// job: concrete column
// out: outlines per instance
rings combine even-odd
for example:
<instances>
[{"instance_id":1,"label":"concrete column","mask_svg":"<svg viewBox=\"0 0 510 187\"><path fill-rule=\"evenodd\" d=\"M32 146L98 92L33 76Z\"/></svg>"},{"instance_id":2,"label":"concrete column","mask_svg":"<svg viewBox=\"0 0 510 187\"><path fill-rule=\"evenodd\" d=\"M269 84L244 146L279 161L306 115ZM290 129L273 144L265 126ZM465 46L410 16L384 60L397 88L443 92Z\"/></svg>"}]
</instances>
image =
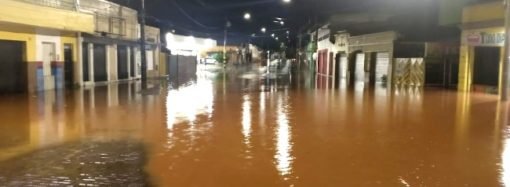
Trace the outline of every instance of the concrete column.
<instances>
[{"instance_id":1,"label":"concrete column","mask_svg":"<svg viewBox=\"0 0 510 187\"><path fill-rule=\"evenodd\" d=\"M89 63L88 61L89 67L89 82L92 84L94 84L95 80L94 75L94 45L93 43L89 43L88 45L89 55Z\"/></svg>"},{"instance_id":2,"label":"concrete column","mask_svg":"<svg viewBox=\"0 0 510 187\"><path fill-rule=\"evenodd\" d=\"M118 80L118 72L117 65L118 67L117 50L117 45L115 44L111 45L108 45L107 48L107 67L108 77L108 81L114 81Z\"/></svg>"},{"instance_id":3,"label":"concrete column","mask_svg":"<svg viewBox=\"0 0 510 187\"><path fill-rule=\"evenodd\" d=\"M82 86L84 84L83 77L83 63L85 63L83 60L83 50L87 50L85 49L83 49L83 44L82 46L83 40L81 33L78 33L77 36L78 39L77 40L76 50L77 54L77 62L75 62L74 73L74 78L75 82L78 81L77 83Z\"/></svg>"},{"instance_id":4,"label":"concrete column","mask_svg":"<svg viewBox=\"0 0 510 187\"><path fill-rule=\"evenodd\" d=\"M393 53L394 55L394 50L395 49L391 48L388 53L389 56L388 57L389 61L388 66L387 86L387 88L392 88L394 77L393 78L394 72L394 67L395 61Z\"/></svg>"},{"instance_id":5,"label":"concrete column","mask_svg":"<svg viewBox=\"0 0 510 187\"><path fill-rule=\"evenodd\" d=\"M134 76L131 73L131 61L135 59L131 59L132 56L131 55L132 51L131 50L132 48L131 47L127 47L127 51L128 59L127 57L128 69L128 79L130 79Z\"/></svg>"}]
</instances>

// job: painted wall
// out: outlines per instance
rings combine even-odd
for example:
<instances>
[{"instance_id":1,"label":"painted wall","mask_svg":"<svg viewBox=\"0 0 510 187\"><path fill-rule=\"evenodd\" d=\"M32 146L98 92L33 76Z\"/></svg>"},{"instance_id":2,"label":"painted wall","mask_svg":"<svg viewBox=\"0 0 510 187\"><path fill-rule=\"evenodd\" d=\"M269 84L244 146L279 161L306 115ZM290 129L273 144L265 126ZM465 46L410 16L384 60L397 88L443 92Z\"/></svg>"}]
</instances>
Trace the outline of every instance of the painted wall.
<instances>
[{"instance_id":1,"label":"painted wall","mask_svg":"<svg viewBox=\"0 0 510 187\"><path fill-rule=\"evenodd\" d=\"M502 2L500 1L494 1L494 2L479 4L474 5L466 7L463 9L462 18L462 23L479 22L483 21L496 20L500 20L504 19L504 6Z\"/></svg>"},{"instance_id":2,"label":"painted wall","mask_svg":"<svg viewBox=\"0 0 510 187\"><path fill-rule=\"evenodd\" d=\"M25 3L13 0L2 0L0 8L0 22L14 23L39 27L49 28L68 31L76 31L90 33L94 33L94 17L92 14L88 14L52 8Z\"/></svg>"},{"instance_id":3,"label":"painted wall","mask_svg":"<svg viewBox=\"0 0 510 187\"><path fill-rule=\"evenodd\" d=\"M64 53L63 44L72 44L74 52L73 56L73 60L76 64L78 61L77 54L77 41L76 34L71 32L62 33L64 32L48 29L36 28L15 24L2 23L0 26L0 40L5 40L20 41L25 43L25 48L24 61L28 63L28 88L29 92L35 91L37 88L37 81L36 72L37 68L43 60L43 43L47 42L55 44L55 57L53 61L58 62L62 62L64 59L63 55ZM51 72L51 62L43 67L44 71L44 89L50 89L54 88ZM79 80L79 75L75 75L75 80ZM75 71L75 73L79 71Z\"/></svg>"},{"instance_id":4,"label":"painted wall","mask_svg":"<svg viewBox=\"0 0 510 187\"><path fill-rule=\"evenodd\" d=\"M330 56L330 53L336 54L337 50L338 51L335 44L331 42L330 37L331 39L333 32L332 34L330 28L329 30L329 25L324 25L316 31L317 33L318 38L317 45L317 53L323 52L327 52L328 53L323 56L324 60L322 61L326 62L322 67L326 66L325 67L325 68L321 70L317 68L316 72L319 73L327 73L328 76L334 76L335 72L332 72L332 74L330 74L331 70L335 70L335 63L331 64L332 60ZM316 67L320 67L319 66L319 57L316 62ZM334 59L334 54L333 57Z\"/></svg>"},{"instance_id":5,"label":"painted wall","mask_svg":"<svg viewBox=\"0 0 510 187\"><path fill-rule=\"evenodd\" d=\"M118 79L118 71L117 67L118 63L117 49L117 45L108 45L106 46L107 50L107 59L106 63L107 63L108 80L111 81L117 81Z\"/></svg>"},{"instance_id":6,"label":"painted wall","mask_svg":"<svg viewBox=\"0 0 510 187\"><path fill-rule=\"evenodd\" d=\"M335 35L335 47L337 51L341 51L347 53L348 53L348 47L349 45L348 40L350 35L347 33L340 33Z\"/></svg>"},{"instance_id":7,"label":"painted wall","mask_svg":"<svg viewBox=\"0 0 510 187\"><path fill-rule=\"evenodd\" d=\"M29 62L33 62L36 61L36 46L35 48L36 40L35 29L23 26L8 24L0 24L0 40L9 40L20 41L25 42L25 61Z\"/></svg>"},{"instance_id":8,"label":"painted wall","mask_svg":"<svg viewBox=\"0 0 510 187\"><path fill-rule=\"evenodd\" d=\"M462 13L464 6L465 6L470 3L475 2L475 0L443 0L439 1L439 12L438 21L440 25L454 25L458 24L462 22Z\"/></svg>"}]
</instances>

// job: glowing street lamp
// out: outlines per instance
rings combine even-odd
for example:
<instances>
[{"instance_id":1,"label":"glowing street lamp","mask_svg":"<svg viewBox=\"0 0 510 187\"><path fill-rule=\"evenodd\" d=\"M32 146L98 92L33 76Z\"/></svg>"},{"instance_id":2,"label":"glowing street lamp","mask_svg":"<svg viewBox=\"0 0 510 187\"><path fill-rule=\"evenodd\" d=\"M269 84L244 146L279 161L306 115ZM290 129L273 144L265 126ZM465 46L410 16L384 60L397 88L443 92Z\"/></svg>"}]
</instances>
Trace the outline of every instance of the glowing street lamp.
<instances>
[{"instance_id":1,"label":"glowing street lamp","mask_svg":"<svg viewBox=\"0 0 510 187\"><path fill-rule=\"evenodd\" d=\"M250 20L251 18L251 14L249 13L245 13L243 17L245 20Z\"/></svg>"},{"instance_id":2,"label":"glowing street lamp","mask_svg":"<svg viewBox=\"0 0 510 187\"><path fill-rule=\"evenodd\" d=\"M291 3L291 0L281 0L285 3Z\"/></svg>"},{"instance_id":3,"label":"glowing street lamp","mask_svg":"<svg viewBox=\"0 0 510 187\"><path fill-rule=\"evenodd\" d=\"M275 35L274 33L270 35L272 36L270 37L273 37L274 39Z\"/></svg>"},{"instance_id":4,"label":"glowing street lamp","mask_svg":"<svg viewBox=\"0 0 510 187\"><path fill-rule=\"evenodd\" d=\"M280 23L282 26L286 23L284 21L280 21Z\"/></svg>"},{"instance_id":5,"label":"glowing street lamp","mask_svg":"<svg viewBox=\"0 0 510 187\"><path fill-rule=\"evenodd\" d=\"M262 27L261 30L262 33L266 33L266 28L264 27Z\"/></svg>"}]
</instances>

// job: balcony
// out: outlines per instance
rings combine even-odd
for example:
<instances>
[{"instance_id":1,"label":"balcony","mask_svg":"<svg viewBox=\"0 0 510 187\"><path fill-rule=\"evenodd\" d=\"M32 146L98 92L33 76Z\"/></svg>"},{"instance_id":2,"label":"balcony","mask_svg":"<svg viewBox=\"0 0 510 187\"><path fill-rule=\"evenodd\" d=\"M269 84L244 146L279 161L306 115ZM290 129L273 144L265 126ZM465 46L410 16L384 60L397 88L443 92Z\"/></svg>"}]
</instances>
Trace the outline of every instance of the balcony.
<instances>
[{"instance_id":1,"label":"balcony","mask_svg":"<svg viewBox=\"0 0 510 187\"><path fill-rule=\"evenodd\" d=\"M63 30L84 32L92 34L95 33L99 35L115 38L129 39L136 40L138 37L138 16L137 11L105 0L5 0L0 8L0 22L19 23L19 24Z\"/></svg>"},{"instance_id":2,"label":"balcony","mask_svg":"<svg viewBox=\"0 0 510 187\"><path fill-rule=\"evenodd\" d=\"M71 9L71 0L61 0L57 1L43 0L2 0L2 6L0 6L0 22L5 23L23 25L68 31L92 33L94 30L94 16L91 14L80 12Z\"/></svg>"}]
</instances>

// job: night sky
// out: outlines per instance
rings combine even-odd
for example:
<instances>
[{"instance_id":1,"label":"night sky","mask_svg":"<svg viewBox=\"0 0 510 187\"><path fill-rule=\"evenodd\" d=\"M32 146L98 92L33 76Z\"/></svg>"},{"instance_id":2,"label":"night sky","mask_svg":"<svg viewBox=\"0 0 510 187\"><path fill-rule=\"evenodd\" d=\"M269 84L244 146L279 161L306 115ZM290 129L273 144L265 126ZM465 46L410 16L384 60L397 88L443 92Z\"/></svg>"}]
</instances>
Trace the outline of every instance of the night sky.
<instances>
[{"instance_id":1,"label":"night sky","mask_svg":"<svg viewBox=\"0 0 510 187\"><path fill-rule=\"evenodd\" d=\"M163 33L174 30L179 34L213 38L221 43L223 39L223 33L227 20L233 24L229 29L229 43L238 43L256 40L266 40L270 33L274 33L281 38L286 38L286 31L290 30L292 40L300 29L310 25L316 20L320 22L325 22L330 15L341 13L368 13L385 8L391 12L402 12L399 19L410 22L417 20L414 24L419 23L426 19L422 24L424 28L437 23L436 11L438 7L437 2L447 0L292 0L291 4L286 4L281 0L146 0L147 20L149 25L160 27ZM140 0L112 0L111 1L139 10ZM285 25L282 26L274 22L276 17L285 18ZM250 12L253 18L249 21L243 20L244 12ZM263 26L268 29L267 35L263 35L260 30ZM254 33L258 35L254 38L250 36ZM416 11L424 13L414 15ZM364 28L355 28L359 30L364 30Z\"/></svg>"}]
</instances>

